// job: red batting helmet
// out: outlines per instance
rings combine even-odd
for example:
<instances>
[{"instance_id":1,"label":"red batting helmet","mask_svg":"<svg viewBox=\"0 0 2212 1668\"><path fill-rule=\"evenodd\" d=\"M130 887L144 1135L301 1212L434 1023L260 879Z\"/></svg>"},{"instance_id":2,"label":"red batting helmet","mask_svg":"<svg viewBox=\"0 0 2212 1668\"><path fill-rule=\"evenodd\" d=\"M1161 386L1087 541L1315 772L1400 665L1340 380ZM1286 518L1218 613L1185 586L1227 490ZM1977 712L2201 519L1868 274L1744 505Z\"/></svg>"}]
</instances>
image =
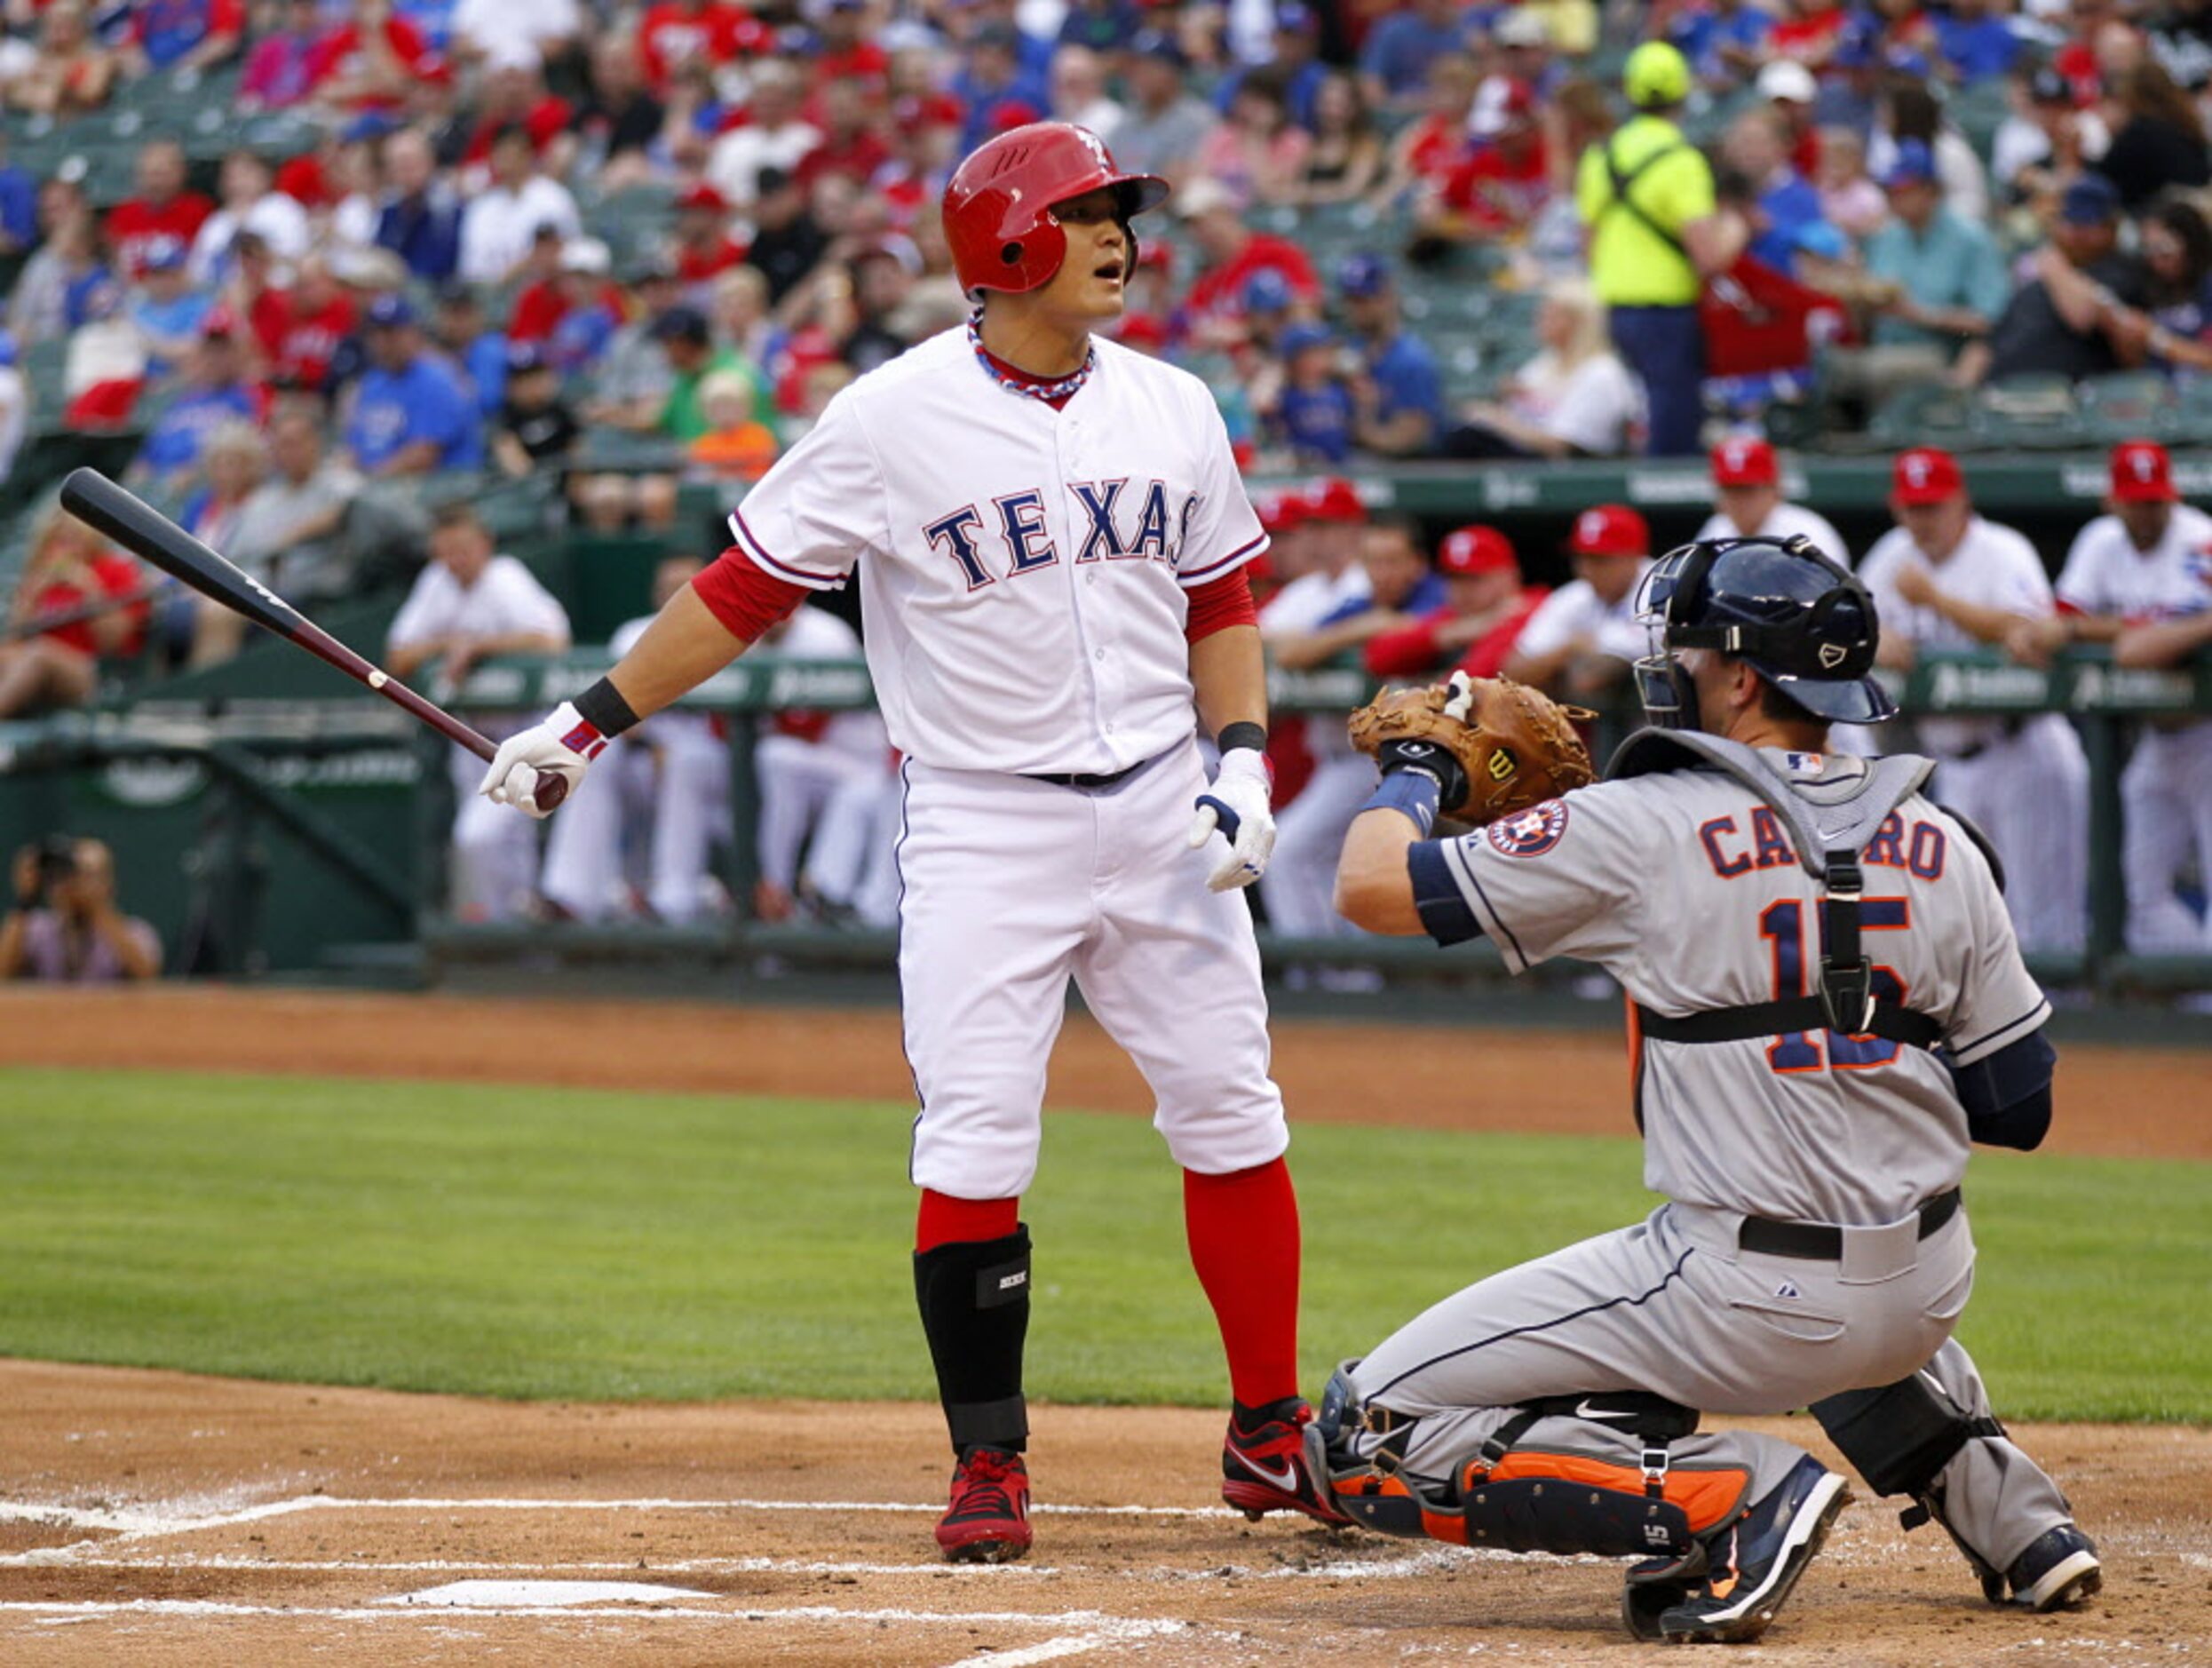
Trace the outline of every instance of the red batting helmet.
<instances>
[{"instance_id":1,"label":"red batting helmet","mask_svg":"<svg viewBox=\"0 0 2212 1668\"><path fill-rule=\"evenodd\" d=\"M993 138L967 156L948 181L943 198L941 219L963 291L994 290L1019 292L1038 289L1052 279L1066 254L1066 235L1050 212L1051 206L1106 186L1116 188L1123 219L1157 205L1169 193L1167 181L1154 176L1121 173L1103 142L1091 131L1070 123L1031 123Z\"/></svg>"}]
</instances>

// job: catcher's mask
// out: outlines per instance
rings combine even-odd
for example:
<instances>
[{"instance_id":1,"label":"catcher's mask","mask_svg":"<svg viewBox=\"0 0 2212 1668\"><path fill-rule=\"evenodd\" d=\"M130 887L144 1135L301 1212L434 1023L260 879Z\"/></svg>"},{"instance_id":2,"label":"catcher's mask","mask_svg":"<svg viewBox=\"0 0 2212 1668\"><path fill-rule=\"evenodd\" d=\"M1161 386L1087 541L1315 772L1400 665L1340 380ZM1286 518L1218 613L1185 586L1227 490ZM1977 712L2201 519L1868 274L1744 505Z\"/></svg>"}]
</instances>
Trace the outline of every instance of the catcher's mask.
<instances>
[{"instance_id":1,"label":"catcher's mask","mask_svg":"<svg viewBox=\"0 0 2212 1668\"><path fill-rule=\"evenodd\" d=\"M1761 676L1815 715L1833 722L1875 724L1894 716L1897 708L1871 675L1879 627L1872 598L1853 575L1802 536L1708 540L1681 546L1658 560L1644 582L1637 616L1649 633L1650 653L1634 666L1639 696L1653 724L1662 728L1699 729L1701 719L1693 679L1675 656L1679 648L1704 647L1743 659Z\"/></svg>"}]
</instances>

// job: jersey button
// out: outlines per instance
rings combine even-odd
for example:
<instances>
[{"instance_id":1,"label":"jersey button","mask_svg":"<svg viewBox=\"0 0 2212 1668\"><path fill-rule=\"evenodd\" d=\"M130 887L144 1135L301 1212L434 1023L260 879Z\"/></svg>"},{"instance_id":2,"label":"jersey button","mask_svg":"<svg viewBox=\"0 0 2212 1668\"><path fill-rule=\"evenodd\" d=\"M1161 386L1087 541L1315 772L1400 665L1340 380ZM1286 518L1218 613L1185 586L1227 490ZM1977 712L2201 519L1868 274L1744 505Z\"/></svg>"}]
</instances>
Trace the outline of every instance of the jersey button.
<instances>
[{"instance_id":1,"label":"jersey button","mask_svg":"<svg viewBox=\"0 0 2212 1668\"><path fill-rule=\"evenodd\" d=\"M1094 651L1094 658L1102 663L1106 657L1106 650L1101 647Z\"/></svg>"}]
</instances>

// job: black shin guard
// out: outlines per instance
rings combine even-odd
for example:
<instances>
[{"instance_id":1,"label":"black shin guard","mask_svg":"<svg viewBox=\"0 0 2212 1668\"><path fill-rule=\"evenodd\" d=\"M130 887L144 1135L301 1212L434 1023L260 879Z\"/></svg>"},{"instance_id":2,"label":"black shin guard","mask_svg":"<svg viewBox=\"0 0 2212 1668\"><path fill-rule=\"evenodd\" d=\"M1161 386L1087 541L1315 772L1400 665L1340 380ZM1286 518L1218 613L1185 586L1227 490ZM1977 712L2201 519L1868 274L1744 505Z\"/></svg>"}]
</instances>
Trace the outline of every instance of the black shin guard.
<instances>
[{"instance_id":1,"label":"black shin guard","mask_svg":"<svg viewBox=\"0 0 2212 1668\"><path fill-rule=\"evenodd\" d=\"M1027 1428L1022 1383L1023 1354L1029 1313L1030 1241L1025 1225L1012 1235L989 1241L949 1243L914 1255L916 1297L955 1452L982 1445L1019 1451L1025 1448Z\"/></svg>"}]
</instances>

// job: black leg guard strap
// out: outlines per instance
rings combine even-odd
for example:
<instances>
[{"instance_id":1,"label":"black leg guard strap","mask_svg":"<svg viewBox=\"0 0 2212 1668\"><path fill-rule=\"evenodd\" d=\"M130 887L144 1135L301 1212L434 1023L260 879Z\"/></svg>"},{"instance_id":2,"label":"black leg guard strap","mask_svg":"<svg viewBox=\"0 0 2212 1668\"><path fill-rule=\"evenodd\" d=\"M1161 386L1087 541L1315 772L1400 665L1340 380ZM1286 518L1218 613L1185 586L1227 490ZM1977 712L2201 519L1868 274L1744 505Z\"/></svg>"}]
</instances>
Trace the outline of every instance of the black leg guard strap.
<instances>
[{"instance_id":1,"label":"black leg guard strap","mask_svg":"<svg viewBox=\"0 0 2212 1668\"><path fill-rule=\"evenodd\" d=\"M2003 1435L2003 1427L1994 1418L1971 1418L1918 1374L1884 1388L1846 1392L1814 1403L1810 1410L1843 1455L1878 1495L1924 1495L1933 1487L1936 1478L1970 1439Z\"/></svg>"},{"instance_id":2,"label":"black leg guard strap","mask_svg":"<svg viewBox=\"0 0 2212 1668\"><path fill-rule=\"evenodd\" d=\"M1028 1431L1022 1386L1023 1355L1029 1311L1031 1243L1025 1226L1000 1240L949 1243L914 1256L917 1301L955 1451L980 1444L1021 1451Z\"/></svg>"}]
</instances>

